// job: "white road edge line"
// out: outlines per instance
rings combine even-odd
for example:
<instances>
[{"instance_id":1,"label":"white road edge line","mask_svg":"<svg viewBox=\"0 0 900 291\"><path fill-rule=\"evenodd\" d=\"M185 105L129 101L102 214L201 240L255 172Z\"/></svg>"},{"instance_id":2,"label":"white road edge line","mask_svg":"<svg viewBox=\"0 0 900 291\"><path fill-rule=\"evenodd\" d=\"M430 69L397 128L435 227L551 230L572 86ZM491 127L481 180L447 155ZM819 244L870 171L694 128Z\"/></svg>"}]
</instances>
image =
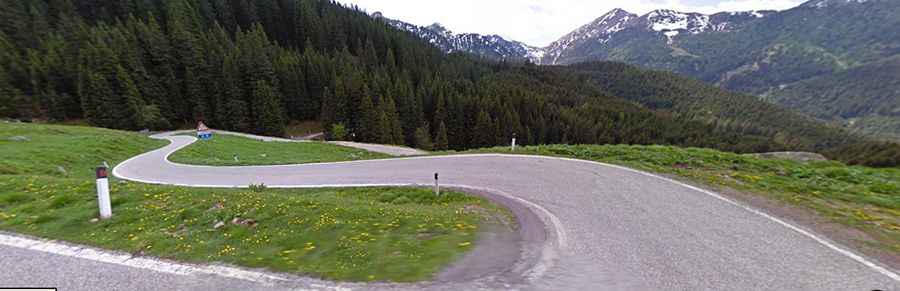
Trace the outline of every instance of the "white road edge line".
<instances>
[{"instance_id":1,"label":"white road edge line","mask_svg":"<svg viewBox=\"0 0 900 291\"><path fill-rule=\"evenodd\" d=\"M48 253L58 255L129 267L154 271L163 273L188 276L201 274L206 275L212 275L253 282L271 286L278 282L290 282L288 278L266 273L246 270L222 265L197 265L174 262L160 259L144 257L136 257L126 253L60 243L50 240L34 239L0 232L0 245ZM343 288L320 285L315 285L316 288L326 288L334 290L348 290Z\"/></svg>"},{"instance_id":2,"label":"white road edge line","mask_svg":"<svg viewBox=\"0 0 900 291\"><path fill-rule=\"evenodd\" d=\"M873 270L900 283L900 275L867 259L797 226L746 205L742 204L716 193L665 177L650 173L622 166L593 161L569 158L547 156L525 155L489 153L490 154L471 154L440 156L429 156L398 158L397 159L422 159L445 158L460 158L485 156L548 159L570 161L597 165L619 169L658 179L700 192L763 217L809 238L826 247L866 266ZM118 165L113 170L114 176L133 181L155 184L165 184L178 186L224 188L239 188L246 187L246 185L186 185L170 184L162 182L143 181L122 176L117 173ZM184 165L170 162L167 157L181 148L190 144L190 142L166 154L164 159L167 163L179 166L198 167L213 167L209 166ZM280 188L309 188L317 186L324 187L350 187L350 185L324 185L284 186ZM318 164L333 164L373 162L396 159L385 159L381 160L370 160L327 163ZM395 186L390 184L358 184L351 187L390 186ZM119 165L125 164L133 159L164 149L164 147L159 149L136 156L121 163ZM255 167L282 167L299 165L276 165L274 166L252 166ZM167 135L158 137L159 138L169 139ZM564 237L556 237L561 240Z\"/></svg>"}]
</instances>

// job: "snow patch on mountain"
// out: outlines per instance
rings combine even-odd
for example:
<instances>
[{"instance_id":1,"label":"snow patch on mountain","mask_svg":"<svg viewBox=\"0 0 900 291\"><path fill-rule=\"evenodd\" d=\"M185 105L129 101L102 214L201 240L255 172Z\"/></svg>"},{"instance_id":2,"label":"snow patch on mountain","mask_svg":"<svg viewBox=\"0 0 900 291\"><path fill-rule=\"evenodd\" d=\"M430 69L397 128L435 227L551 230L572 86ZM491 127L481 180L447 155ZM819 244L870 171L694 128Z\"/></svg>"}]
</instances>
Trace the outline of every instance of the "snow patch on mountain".
<instances>
[{"instance_id":1,"label":"snow patch on mountain","mask_svg":"<svg viewBox=\"0 0 900 291\"><path fill-rule=\"evenodd\" d=\"M630 21L637 18L637 14L633 14L621 9L615 9L566 35L554 42L544 49L544 55L551 57L548 64L556 64L564 51L571 47L571 46L584 40L594 40L600 44L604 44L611 40L613 35L627 28Z\"/></svg>"},{"instance_id":2,"label":"snow patch on mountain","mask_svg":"<svg viewBox=\"0 0 900 291\"><path fill-rule=\"evenodd\" d=\"M801 6L807 7L820 8L825 8L833 6L848 4L859 4L868 2L871 0L814 0L806 3Z\"/></svg>"},{"instance_id":3,"label":"snow patch on mountain","mask_svg":"<svg viewBox=\"0 0 900 291\"><path fill-rule=\"evenodd\" d=\"M651 12L644 17L648 19L649 25L649 29L659 32L678 30L686 31L694 34L702 32L710 28L711 27L709 17L710 16L696 13L682 13L670 10L657 10Z\"/></svg>"},{"instance_id":4,"label":"snow patch on mountain","mask_svg":"<svg viewBox=\"0 0 900 291\"><path fill-rule=\"evenodd\" d=\"M376 19L380 19L389 25L401 30L406 31L433 45L446 53L464 52L495 60L529 60L538 64L543 56L542 49L529 46L520 42L507 40L497 35L484 35L473 33L456 34L437 22L428 26L419 26L384 17L382 13L376 12L371 15Z\"/></svg>"}]
</instances>

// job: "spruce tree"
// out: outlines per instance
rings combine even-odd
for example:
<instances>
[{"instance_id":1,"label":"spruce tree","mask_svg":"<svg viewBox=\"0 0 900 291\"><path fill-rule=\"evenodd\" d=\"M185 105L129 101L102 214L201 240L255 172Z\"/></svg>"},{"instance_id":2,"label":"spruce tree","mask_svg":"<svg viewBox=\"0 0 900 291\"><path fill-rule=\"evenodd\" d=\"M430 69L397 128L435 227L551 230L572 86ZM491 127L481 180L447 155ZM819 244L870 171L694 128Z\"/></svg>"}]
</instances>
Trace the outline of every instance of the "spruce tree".
<instances>
[{"instance_id":1,"label":"spruce tree","mask_svg":"<svg viewBox=\"0 0 900 291\"><path fill-rule=\"evenodd\" d=\"M20 90L14 87L9 81L6 70L0 67L0 116L12 117L15 118L19 117L18 111L16 105L21 103L25 97Z\"/></svg>"},{"instance_id":2,"label":"spruce tree","mask_svg":"<svg viewBox=\"0 0 900 291\"><path fill-rule=\"evenodd\" d=\"M367 94L362 96L357 109L358 116L355 128L353 131L359 140L365 142L377 142L380 136L380 131L378 125L378 121L379 115L375 107L371 97Z\"/></svg>"},{"instance_id":3,"label":"spruce tree","mask_svg":"<svg viewBox=\"0 0 900 291\"><path fill-rule=\"evenodd\" d=\"M405 143L405 138L402 127L399 114L394 101L393 98L387 97L387 102L384 108L389 120L390 124L391 140L391 144L395 144L400 145Z\"/></svg>"},{"instance_id":4,"label":"spruce tree","mask_svg":"<svg viewBox=\"0 0 900 291\"><path fill-rule=\"evenodd\" d=\"M285 123L275 88L270 85L265 81L260 80L254 85L252 96L253 104L252 104L255 115L256 125L255 132L260 134L274 136L284 136Z\"/></svg>"},{"instance_id":5,"label":"spruce tree","mask_svg":"<svg viewBox=\"0 0 900 291\"><path fill-rule=\"evenodd\" d=\"M477 148L493 146L495 142L495 127L489 114L482 109L478 114L473 130L471 146Z\"/></svg>"},{"instance_id":6,"label":"spruce tree","mask_svg":"<svg viewBox=\"0 0 900 291\"><path fill-rule=\"evenodd\" d=\"M222 78L219 83L219 87L221 91L223 101L220 104L219 115L223 116L221 122L225 129L247 132L251 131L251 124L249 114L248 105L245 99L243 91L240 85L242 77L238 66L235 59L237 52L234 52L226 57L223 63L222 70Z\"/></svg>"},{"instance_id":7,"label":"spruce tree","mask_svg":"<svg viewBox=\"0 0 900 291\"><path fill-rule=\"evenodd\" d=\"M415 137L415 147L420 149L427 150L433 150L433 145L429 128L427 123L417 129L416 130L414 135Z\"/></svg>"},{"instance_id":8,"label":"spruce tree","mask_svg":"<svg viewBox=\"0 0 900 291\"><path fill-rule=\"evenodd\" d=\"M142 112L144 104L137 87L132 80L130 76L122 66L117 66L115 78L111 81L114 93L107 102L112 102L108 106L112 118L117 121L112 125L106 125L106 127L135 130L143 129L145 124L143 119L144 113Z\"/></svg>"},{"instance_id":9,"label":"spruce tree","mask_svg":"<svg viewBox=\"0 0 900 291\"><path fill-rule=\"evenodd\" d=\"M441 122L438 127L437 130L434 141L434 150L449 150L449 144L447 132L447 128L444 122Z\"/></svg>"},{"instance_id":10,"label":"spruce tree","mask_svg":"<svg viewBox=\"0 0 900 291\"><path fill-rule=\"evenodd\" d=\"M321 113L319 119L322 124L325 131L325 135L329 138L334 138L332 130L334 125L340 123L340 122L336 120L335 111L335 101L330 89L326 87L324 91L324 95L322 97ZM346 132L346 126L342 125Z\"/></svg>"},{"instance_id":11,"label":"spruce tree","mask_svg":"<svg viewBox=\"0 0 900 291\"><path fill-rule=\"evenodd\" d=\"M376 128L377 132L377 139L378 143L383 144L393 144L392 135L392 129L391 127L392 123L388 116L387 112L385 110L384 106L380 106L386 102L382 100L377 111L378 116L377 120L377 124L378 124Z\"/></svg>"}]
</instances>

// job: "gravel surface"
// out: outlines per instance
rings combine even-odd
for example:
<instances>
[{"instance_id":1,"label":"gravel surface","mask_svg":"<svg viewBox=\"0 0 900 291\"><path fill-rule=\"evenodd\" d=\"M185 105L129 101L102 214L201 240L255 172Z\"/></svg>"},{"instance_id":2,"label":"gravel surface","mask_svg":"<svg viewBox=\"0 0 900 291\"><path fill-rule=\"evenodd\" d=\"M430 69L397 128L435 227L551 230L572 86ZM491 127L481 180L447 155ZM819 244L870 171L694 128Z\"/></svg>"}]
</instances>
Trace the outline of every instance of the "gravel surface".
<instances>
[{"instance_id":1,"label":"gravel surface","mask_svg":"<svg viewBox=\"0 0 900 291\"><path fill-rule=\"evenodd\" d=\"M194 141L193 137L171 136L171 145L127 161L113 170L117 177L143 182L208 187L237 187L262 183L272 187L307 187L363 185L431 185L434 172L439 172L442 184L464 186L505 196L533 211L540 218L527 223L539 226L546 239L540 246L522 247L520 260L509 268L519 275L511 281L509 276L489 276L469 281L435 282L412 285L353 285L348 287L368 289L433 289L456 290L488 289L585 290L900 290L900 282L896 273L802 229L785 223L712 193L647 174L619 167L566 159L491 154L411 158L318 164L246 167L213 167L178 165L165 161L168 154ZM187 289L206 287L211 289L272 290L273 286L171 275L105 265L90 261L44 255L39 252L0 248L0 252L13 256L0 256L0 268L16 270L0 274L0 283L32 283L58 282L63 291L112 288ZM32 264L26 271L11 267L17 260ZM317 288L298 279L287 286ZM102 282L93 279L97 273L105 274Z\"/></svg>"}]
</instances>

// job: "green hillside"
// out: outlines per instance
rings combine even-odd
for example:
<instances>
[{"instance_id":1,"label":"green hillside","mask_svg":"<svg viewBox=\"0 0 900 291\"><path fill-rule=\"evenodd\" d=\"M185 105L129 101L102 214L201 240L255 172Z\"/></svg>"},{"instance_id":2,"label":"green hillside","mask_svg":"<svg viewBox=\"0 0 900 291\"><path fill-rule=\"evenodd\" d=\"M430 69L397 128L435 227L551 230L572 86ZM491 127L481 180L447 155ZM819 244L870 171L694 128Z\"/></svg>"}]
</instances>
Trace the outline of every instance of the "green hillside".
<instances>
[{"instance_id":1,"label":"green hillside","mask_svg":"<svg viewBox=\"0 0 900 291\"><path fill-rule=\"evenodd\" d=\"M107 2L62 0L46 1L12 0L0 10L0 117L44 121L86 120L91 125L128 130L165 129L190 126L201 120L214 128L276 136L284 135L286 123L308 120L320 120L328 137L440 150L476 148L504 144L516 133L523 144L592 143L657 144L711 147L729 151L814 150L845 161L897 166L898 150L807 120L791 112L776 110L765 104L718 90L690 80L626 67L629 79L614 78L598 83L590 81L598 75L615 75L622 66L600 66L583 71L486 62L458 54L446 55L411 35L396 30L358 10L323 0L212 1L208 0L134 1L131 6ZM641 101L653 97L610 88L649 86L672 104L668 107ZM866 151L851 153L842 149L852 146Z\"/></svg>"},{"instance_id":2,"label":"green hillside","mask_svg":"<svg viewBox=\"0 0 900 291\"><path fill-rule=\"evenodd\" d=\"M851 129L883 136L895 136L900 127L895 126L900 120L895 112L900 98L900 84L897 77L900 43L900 2L891 0L871 0L867 1L833 1L825 7L817 7L813 1L788 10L768 13L761 17L734 22L736 28L723 31L712 29L696 33L681 33L670 41L660 32L649 30L644 23L630 23L627 28L610 36L604 41L582 41L567 49L561 64L571 64L579 62L609 60L680 73L729 90L761 96L766 100L826 120L845 124ZM867 120L887 120L883 126L871 126ZM710 16L714 17L729 14L725 12Z\"/></svg>"}]
</instances>

